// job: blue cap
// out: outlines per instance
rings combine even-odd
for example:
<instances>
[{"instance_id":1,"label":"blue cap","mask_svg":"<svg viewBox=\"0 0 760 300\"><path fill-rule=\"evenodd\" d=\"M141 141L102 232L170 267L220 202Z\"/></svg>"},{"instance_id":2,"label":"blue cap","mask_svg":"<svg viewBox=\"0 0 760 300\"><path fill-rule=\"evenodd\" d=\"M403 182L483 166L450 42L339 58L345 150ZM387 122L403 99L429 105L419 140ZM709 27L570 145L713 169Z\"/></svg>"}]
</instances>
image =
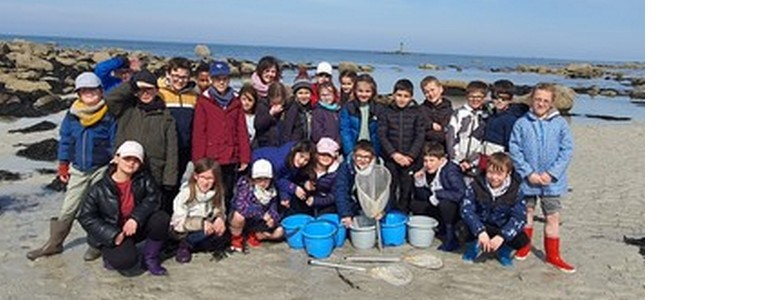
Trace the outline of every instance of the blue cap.
<instances>
[{"instance_id":1,"label":"blue cap","mask_svg":"<svg viewBox=\"0 0 760 300\"><path fill-rule=\"evenodd\" d=\"M215 61L211 63L210 67L209 74L211 77L222 76L229 76L230 74L230 69L229 65L225 62L219 61Z\"/></svg>"}]
</instances>

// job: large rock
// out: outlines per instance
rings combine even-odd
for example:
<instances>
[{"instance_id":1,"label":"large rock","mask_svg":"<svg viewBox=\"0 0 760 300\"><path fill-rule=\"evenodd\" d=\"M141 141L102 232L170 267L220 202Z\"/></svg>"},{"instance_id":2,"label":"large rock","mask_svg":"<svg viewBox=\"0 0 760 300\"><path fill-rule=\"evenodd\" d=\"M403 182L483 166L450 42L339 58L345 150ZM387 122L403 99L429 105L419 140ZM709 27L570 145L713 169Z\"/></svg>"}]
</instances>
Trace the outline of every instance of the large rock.
<instances>
[{"instance_id":1,"label":"large rock","mask_svg":"<svg viewBox=\"0 0 760 300\"><path fill-rule=\"evenodd\" d=\"M27 80L19 79L9 74L0 74L0 82L4 83L7 90L30 93L36 91L50 91L52 87L47 82L43 81L31 81Z\"/></svg>"},{"instance_id":2,"label":"large rock","mask_svg":"<svg viewBox=\"0 0 760 300\"><path fill-rule=\"evenodd\" d=\"M71 103L68 101L63 100L60 96L56 95L46 95L37 99L32 105L33 108L39 111L52 113L60 111L69 108Z\"/></svg>"},{"instance_id":3,"label":"large rock","mask_svg":"<svg viewBox=\"0 0 760 300\"><path fill-rule=\"evenodd\" d=\"M256 65L252 63L248 62L241 62L240 67L240 72L244 75L249 75L255 72L256 68Z\"/></svg>"},{"instance_id":4,"label":"large rock","mask_svg":"<svg viewBox=\"0 0 760 300\"><path fill-rule=\"evenodd\" d=\"M419 69L426 70L442 70L446 69L444 67L435 65L435 64L426 63L418 66Z\"/></svg>"},{"instance_id":5,"label":"large rock","mask_svg":"<svg viewBox=\"0 0 760 300\"><path fill-rule=\"evenodd\" d=\"M91 58L95 63L99 63L106 60L110 59L113 56L107 51L99 51L94 53L93 53Z\"/></svg>"},{"instance_id":6,"label":"large rock","mask_svg":"<svg viewBox=\"0 0 760 300\"><path fill-rule=\"evenodd\" d=\"M371 65L367 64L368 65L361 65L359 66L359 70L362 72L373 72L375 68Z\"/></svg>"},{"instance_id":7,"label":"large rock","mask_svg":"<svg viewBox=\"0 0 760 300\"><path fill-rule=\"evenodd\" d=\"M19 173L7 171L5 170L0 170L0 182L5 181L17 181L21 179L21 177Z\"/></svg>"},{"instance_id":8,"label":"large rock","mask_svg":"<svg viewBox=\"0 0 760 300\"><path fill-rule=\"evenodd\" d=\"M43 71L50 72L48 71L53 71L53 64L47 61L28 53L21 53L15 52L7 55L15 64L16 68L21 69Z\"/></svg>"},{"instance_id":9,"label":"large rock","mask_svg":"<svg viewBox=\"0 0 760 300\"><path fill-rule=\"evenodd\" d=\"M352 71L356 73L362 72L361 71L358 65L353 62L343 61L339 63L338 68L339 72L348 71Z\"/></svg>"},{"instance_id":10,"label":"large rock","mask_svg":"<svg viewBox=\"0 0 760 300\"><path fill-rule=\"evenodd\" d=\"M71 67L77 64L77 60L74 58L67 57L61 56L56 56L55 59L58 62L62 65L67 67Z\"/></svg>"},{"instance_id":11,"label":"large rock","mask_svg":"<svg viewBox=\"0 0 760 300\"><path fill-rule=\"evenodd\" d=\"M0 55L4 55L10 53L11 51L10 47L4 42L0 42Z\"/></svg>"},{"instance_id":12,"label":"large rock","mask_svg":"<svg viewBox=\"0 0 760 300\"><path fill-rule=\"evenodd\" d=\"M467 82L460 80L441 80L441 84L443 85L444 89L444 95L448 96L457 97L464 96L466 93Z\"/></svg>"},{"instance_id":13,"label":"large rock","mask_svg":"<svg viewBox=\"0 0 760 300\"><path fill-rule=\"evenodd\" d=\"M211 56L211 51L207 45L202 44L198 44L195 48L195 55L202 59L209 59Z\"/></svg>"},{"instance_id":14,"label":"large rock","mask_svg":"<svg viewBox=\"0 0 760 300\"><path fill-rule=\"evenodd\" d=\"M56 161L57 157L58 141L52 138L31 144L18 144L13 146L25 146L27 147L16 152L16 155L30 159L34 160L43 161Z\"/></svg>"},{"instance_id":15,"label":"large rock","mask_svg":"<svg viewBox=\"0 0 760 300\"><path fill-rule=\"evenodd\" d=\"M572 109L576 95L573 89L563 85L557 84L555 85L556 89L555 102L555 106L561 113L566 114Z\"/></svg>"},{"instance_id":16,"label":"large rock","mask_svg":"<svg viewBox=\"0 0 760 300\"><path fill-rule=\"evenodd\" d=\"M645 86L643 85L639 85L641 86L636 86L633 90L629 92L629 97L632 99L638 99L642 100L645 99Z\"/></svg>"},{"instance_id":17,"label":"large rock","mask_svg":"<svg viewBox=\"0 0 760 300\"><path fill-rule=\"evenodd\" d=\"M563 68L563 72L567 77L572 78L590 79L592 78L601 77L604 73L604 69L587 64L570 64Z\"/></svg>"},{"instance_id":18,"label":"large rock","mask_svg":"<svg viewBox=\"0 0 760 300\"><path fill-rule=\"evenodd\" d=\"M8 130L8 133L20 133L24 134L28 133L45 131L50 130L51 130L57 127L58 126L54 123L47 120L43 121L28 127L17 129Z\"/></svg>"}]
</instances>

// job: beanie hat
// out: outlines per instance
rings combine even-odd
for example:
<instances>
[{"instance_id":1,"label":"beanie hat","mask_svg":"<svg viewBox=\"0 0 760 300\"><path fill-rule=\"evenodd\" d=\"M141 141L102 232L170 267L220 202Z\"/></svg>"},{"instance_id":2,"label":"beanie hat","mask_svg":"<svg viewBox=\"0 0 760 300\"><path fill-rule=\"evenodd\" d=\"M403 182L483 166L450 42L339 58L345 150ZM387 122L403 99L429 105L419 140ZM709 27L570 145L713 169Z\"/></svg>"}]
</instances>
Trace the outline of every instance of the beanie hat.
<instances>
[{"instance_id":1,"label":"beanie hat","mask_svg":"<svg viewBox=\"0 0 760 300\"><path fill-rule=\"evenodd\" d=\"M296 79L292 87L292 90L294 94L300 89L305 88L311 91L311 85L310 81L303 79Z\"/></svg>"},{"instance_id":2,"label":"beanie hat","mask_svg":"<svg viewBox=\"0 0 760 300\"><path fill-rule=\"evenodd\" d=\"M210 67L209 74L211 77L222 76L229 76L230 74L230 69L229 65L225 62L221 61L215 61L211 63Z\"/></svg>"},{"instance_id":3,"label":"beanie hat","mask_svg":"<svg viewBox=\"0 0 760 300\"><path fill-rule=\"evenodd\" d=\"M157 88L157 77L152 73L146 70L142 70L133 75L131 79L135 84L137 88Z\"/></svg>"},{"instance_id":4,"label":"beanie hat","mask_svg":"<svg viewBox=\"0 0 760 300\"><path fill-rule=\"evenodd\" d=\"M254 162L252 167L251 178L273 178L273 171L271 163L267 160L263 159L259 159Z\"/></svg>"},{"instance_id":5,"label":"beanie hat","mask_svg":"<svg viewBox=\"0 0 760 300\"><path fill-rule=\"evenodd\" d=\"M316 72L317 76L319 74L325 73L329 75L332 75L332 67L330 63L325 61L323 61L319 63L317 67Z\"/></svg>"},{"instance_id":6,"label":"beanie hat","mask_svg":"<svg viewBox=\"0 0 760 300\"><path fill-rule=\"evenodd\" d=\"M328 154L334 157L336 157L340 148L340 147L337 142L336 143L333 139L326 137L324 137L320 139L316 145L317 151L317 153L321 153Z\"/></svg>"},{"instance_id":7,"label":"beanie hat","mask_svg":"<svg viewBox=\"0 0 760 300\"><path fill-rule=\"evenodd\" d=\"M94 73L90 72L84 72L76 77L75 82L75 92L82 88L97 88L102 87L101 81Z\"/></svg>"}]
</instances>

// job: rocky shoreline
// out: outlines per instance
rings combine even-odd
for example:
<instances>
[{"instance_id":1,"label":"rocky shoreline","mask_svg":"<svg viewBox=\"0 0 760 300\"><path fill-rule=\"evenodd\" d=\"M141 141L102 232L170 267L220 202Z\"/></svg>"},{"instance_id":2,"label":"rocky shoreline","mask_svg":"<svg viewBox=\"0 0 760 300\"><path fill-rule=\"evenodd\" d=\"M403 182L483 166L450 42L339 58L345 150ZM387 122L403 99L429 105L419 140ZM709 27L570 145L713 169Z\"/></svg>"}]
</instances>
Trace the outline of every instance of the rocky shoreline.
<instances>
[{"instance_id":1,"label":"rocky shoreline","mask_svg":"<svg viewBox=\"0 0 760 300\"><path fill-rule=\"evenodd\" d=\"M146 69L159 75L163 73L168 57L159 56L141 51L129 52L123 49L111 48L94 51L59 47L52 43L37 43L17 39L10 41L0 41L0 116L21 117L38 117L61 111L69 107L73 97L74 78L81 72L92 70L97 63L118 55L129 55L139 57ZM562 67L536 66L520 65L513 69L507 68L491 68L490 72L515 72L559 75L569 78L581 78L585 79L600 78L619 81L632 89L618 90L594 86L584 87L572 87L575 93L609 97L628 96L634 101L643 103L644 95L644 78L634 78L626 77L618 69L644 69L643 62L617 65L570 64ZM247 78L255 71L256 63L252 61L233 58L225 58L230 65L232 78ZM446 96L462 96L467 82L456 80L445 80ZM340 70L353 70L357 72L373 72L374 66L343 61L336 67ZM208 61L211 56L211 51L206 45L196 45L195 52L197 59L193 60L193 67L204 61ZM282 62L282 70L294 70L300 67L315 69L313 63L301 64ZM454 65L443 67L430 64L423 64L418 67L425 70L437 70L445 68L451 68L461 71L461 67ZM532 87L520 84L517 88L517 95L526 95Z\"/></svg>"}]
</instances>

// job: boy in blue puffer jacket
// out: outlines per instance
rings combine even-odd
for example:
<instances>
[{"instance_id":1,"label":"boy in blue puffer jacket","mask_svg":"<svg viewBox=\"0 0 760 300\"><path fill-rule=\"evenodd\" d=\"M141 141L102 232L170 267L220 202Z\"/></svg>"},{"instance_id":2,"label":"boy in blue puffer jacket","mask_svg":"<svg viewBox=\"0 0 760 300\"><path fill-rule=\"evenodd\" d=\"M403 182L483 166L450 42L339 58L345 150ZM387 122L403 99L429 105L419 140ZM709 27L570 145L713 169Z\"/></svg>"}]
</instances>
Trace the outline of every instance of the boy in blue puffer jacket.
<instances>
[{"instance_id":1,"label":"boy in blue puffer jacket","mask_svg":"<svg viewBox=\"0 0 760 300\"><path fill-rule=\"evenodd\" d=\"M530 112L516 122L511 135L509 147L511 157L515 164L517 173L523 180L521 184L521 192L526 195L527 213L527 219L526 232L530 238L532 231L532 220L535 204L540 201L546 221L544 232L544 250L546 254L546 262L565 272L571 273L575 271L574 267L561 259L559 248L559 225L561 205L560 199L567 191L567 171L573 152L573 143L568 123L560 115L554 107L556 95L556 89L553 84L539 83L534 88L531 94L532 103ZM520 260L525 259L529 253L530 245L518 251L516 258Z\"/></svg>"},{"instance_id":2,"label":"boy in blue puffer jacket","mask_svg":"<svg viewBox=\"0 0 760 300\"><path fill-rule=\"evenodd\" d=\"M460 212L462 217L476 240L467 244L463 257L464 261L474 261L481 252L496 252L499 262L506 267L512 265L511 256L512 250L521 248L529 244L529 239L522 229L526 222L525 202L519 190L521 180L513 171L513 163L505 153L499 152L489 157L486 168L486 175L478 177L467 189L464 196Z\"/></svg>"},{"instance_id":3,"label":"boy in blue puffer jacket","mask_svg":"<svg viewBox=\"0 0 760 300\"><path fill-rule=\"evenodd\" d=\"M47 242L40 248L27 252L27 258L34 260L39 257L57 254L63 251L62 245L70 230L86 191L88 187L101 178L112 156L116 131L116 121L109 111L103 99L104 91L100 80L94 73L86 72L79 75L75 81L75 88L78 98L72 105L60 125L60 141L58 149L58 177L62 182L67 183L67 189L59 217L50 219L50 236ZM99 252L90 248L85 255L85 260L93 260L99 257Z\"/></svg>"}]
</instances>

